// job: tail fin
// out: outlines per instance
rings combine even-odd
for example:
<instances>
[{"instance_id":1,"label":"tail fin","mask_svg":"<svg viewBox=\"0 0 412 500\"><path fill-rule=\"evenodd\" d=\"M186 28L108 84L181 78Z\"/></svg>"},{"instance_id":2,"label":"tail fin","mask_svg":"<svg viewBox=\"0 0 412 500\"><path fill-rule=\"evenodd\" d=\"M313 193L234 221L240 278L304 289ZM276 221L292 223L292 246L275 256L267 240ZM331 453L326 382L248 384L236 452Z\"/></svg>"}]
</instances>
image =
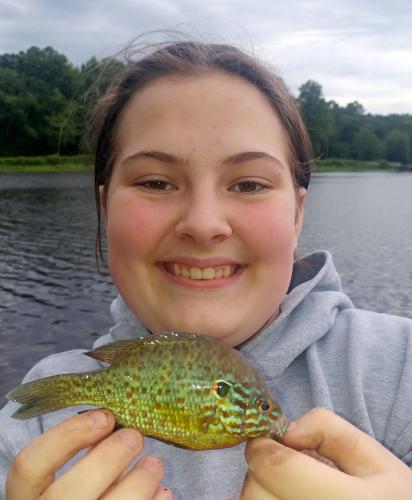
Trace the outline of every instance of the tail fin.
<instances>
[{"instance_id":1,"label":"tail fin","mask_svg":"<svg viewBox=\"0 0 412 500\"><path fill-rule=\"evenodd\" d=\"M87 404L80 400L81 396L77 394L75 388L81 380L81 376L76 374L60 375L52 376L30 382L19 386L10 391L6 396L6 399L23 404L12 416L18 419L27 419L70 406L80 404Z\"/></svg>"}]
</instances>

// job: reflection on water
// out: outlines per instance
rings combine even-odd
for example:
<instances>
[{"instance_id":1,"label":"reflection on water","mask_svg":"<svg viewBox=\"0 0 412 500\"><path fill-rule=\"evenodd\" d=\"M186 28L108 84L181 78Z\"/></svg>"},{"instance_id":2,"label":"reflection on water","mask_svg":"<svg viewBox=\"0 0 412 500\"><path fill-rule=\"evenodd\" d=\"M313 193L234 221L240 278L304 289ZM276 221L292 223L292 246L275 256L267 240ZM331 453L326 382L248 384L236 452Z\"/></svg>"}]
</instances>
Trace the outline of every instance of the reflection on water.
<instances>
[{"instance_id":1,"label":"reflection on water","mask_svg":"<svg viewBox=\"0 0 412 500\"><path fill-rule=\"evenodd\" d=\"M310 192L305 217L305 225L301 240L301 254L321 247L331 251L336 266L342 278L344 289L357 307L406 316L412 318L412 222L412 174L393 172L389 173L324 174L314 177Z\"/></svg>"},{"instance_id":2,"label":"reflection on water","mask_svg":"<svg viewBox=\"0 0 412 500\"><path fill-rule=\"evenodd\" d=\"M114 294L108 275L97 274L94 255L95 218L91 176L87 174L70 174L0 175L0 325L0 395L17 383L34 362L46 355L58 351L79 347L89 348L95 337L106 330L110 322L108 307Z\"/></svg>"},{"instance_id":3,"label":"reflection on water","mask_svg":"<svg viewBox=\"0 0 412 500\"><path fill-rule=\"evenodd\" d=\"M4 393L19 382L28 369L38 360L48 354L78 347L90 348L95 337L106 332L110 325L109 306L115 292L107 273L97 274L94 255L95 219L92 180L90 174L0 174L0 395ZM319 248L331 250L345 289L357 306L412 317L412 206L410 194L412 190L412 175L407 173L366 173L362 174L325 174L314 176L307 205L305 227L301 238L300 255Z\"/></svg>"}]
</instances>

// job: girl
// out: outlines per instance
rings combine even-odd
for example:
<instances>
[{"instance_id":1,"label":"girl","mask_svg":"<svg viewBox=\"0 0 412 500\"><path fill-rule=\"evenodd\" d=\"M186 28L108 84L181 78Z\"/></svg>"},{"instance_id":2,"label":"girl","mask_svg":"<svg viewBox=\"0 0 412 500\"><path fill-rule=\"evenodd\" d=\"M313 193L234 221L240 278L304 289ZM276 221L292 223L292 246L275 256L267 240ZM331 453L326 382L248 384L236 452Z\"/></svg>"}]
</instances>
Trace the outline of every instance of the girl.
<instances>
[{"instance_id":1,"label":"girl","mask_svg":"<svg viewBox=\"0 0 412 500\"><path fill-rule=\"evenodd\" d=\"M244 446L197 453L145 438L133 429L113 431L114 422L111 413L101 409L78 415L78 406L25 421L10 419L17 406L10 402L1 412L0 466L8 500L126 498L153 499L227 499L241 492L242 499L309 499L410 498L412 487L412 430L411 357L412 324L410 320L357 310L343 293L329 253L316 252L294 263L310 176L311 151L308 137L296 106L280 79L251 57L230 46L183 42L167 45L135 63L102 100L96 114L95 184L99 219L102 213L107 233L110 270L119 293L111 308L115 326L94 345L172 330L197 332L238 348L256 366L287 415L293 419L283 445L261 437ZM99 369L101 364L76 350L44 358L27 374L26 381L58 373ZM314 449L337 464L337 470L295 450ZM130 472L128 466L137 459Z\"/></svg>"}]
</instances>

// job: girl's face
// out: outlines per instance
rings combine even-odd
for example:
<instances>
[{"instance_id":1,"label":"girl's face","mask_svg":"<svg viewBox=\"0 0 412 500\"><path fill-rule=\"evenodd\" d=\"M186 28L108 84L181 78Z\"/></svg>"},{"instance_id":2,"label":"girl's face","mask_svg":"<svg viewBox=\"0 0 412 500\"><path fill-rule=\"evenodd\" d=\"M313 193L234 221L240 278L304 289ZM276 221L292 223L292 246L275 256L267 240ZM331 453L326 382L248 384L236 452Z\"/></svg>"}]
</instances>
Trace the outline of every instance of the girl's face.
<instances>
[{"instance_id":1,"label":"girl's face","mask_svg":"<svg viewBox=\"0 0 412 500\"><path fill-rule=\"evenodd\" d=\"M115 284L125 301L148 329L154 333L174 330L204 334L234 346L248 339L271 318L277 316L291 278L293 256L301 229L306 189L295 190L287 158L287 139L277 116L263 94L251 84L235 76L211 73L206 75L189 77L163 77L136 93L124 109L120 119L116 143L116 160L108 192L103 194L110 268Z\"/></svg>"}]
</instances>

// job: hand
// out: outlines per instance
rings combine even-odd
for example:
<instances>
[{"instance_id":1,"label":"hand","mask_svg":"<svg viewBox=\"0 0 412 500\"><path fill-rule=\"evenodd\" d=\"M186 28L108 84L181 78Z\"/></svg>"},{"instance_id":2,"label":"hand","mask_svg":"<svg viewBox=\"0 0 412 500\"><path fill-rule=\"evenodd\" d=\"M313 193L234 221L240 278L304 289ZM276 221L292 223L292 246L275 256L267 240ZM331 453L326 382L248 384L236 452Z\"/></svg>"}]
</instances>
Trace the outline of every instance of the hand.
<instances>
[{"instance_id":1,"label":"hand","mask_svg":"<svg viewBox=\"0 0 412 500\"><path fill-rule=\"evenodd\" d=\"M22 450L11 465L7 479L6 494L7 500L50 500L54 499L63 500L69 499L84 500L120 500L132 498L142 500L169 500L173 497L168 489L159 487L163 474L162 463L157 458L146 456L128 473L127 466L143 451L143 436L135 429L122 429L112 433L114 422L113 414L105 410L94 410L68 419L37 438ZM56 481L54 473L80 450L91 446L86 455Z\"/></svg>"},{"instance_id":2,"label":"hand","mask_svg":"<svg viewBox=\"0 0 412 500\"><path fill-rule=\"evenodd\" d=\"M258 499L299 500L353 500L378 500L389 499L406 500L411 498L412 486L412 472L409 468L375 440L359 430L343 419L324 409L318 407L302 417L291 425L283 441L286 446L266 438L260 438L249 441L246 448L246 457L249 464L249 469L241 496L242 500ZM314 449L322 456L332 461L338 468L328 466L298 451L305 449Z\"/></svg>"}]
</instances>

